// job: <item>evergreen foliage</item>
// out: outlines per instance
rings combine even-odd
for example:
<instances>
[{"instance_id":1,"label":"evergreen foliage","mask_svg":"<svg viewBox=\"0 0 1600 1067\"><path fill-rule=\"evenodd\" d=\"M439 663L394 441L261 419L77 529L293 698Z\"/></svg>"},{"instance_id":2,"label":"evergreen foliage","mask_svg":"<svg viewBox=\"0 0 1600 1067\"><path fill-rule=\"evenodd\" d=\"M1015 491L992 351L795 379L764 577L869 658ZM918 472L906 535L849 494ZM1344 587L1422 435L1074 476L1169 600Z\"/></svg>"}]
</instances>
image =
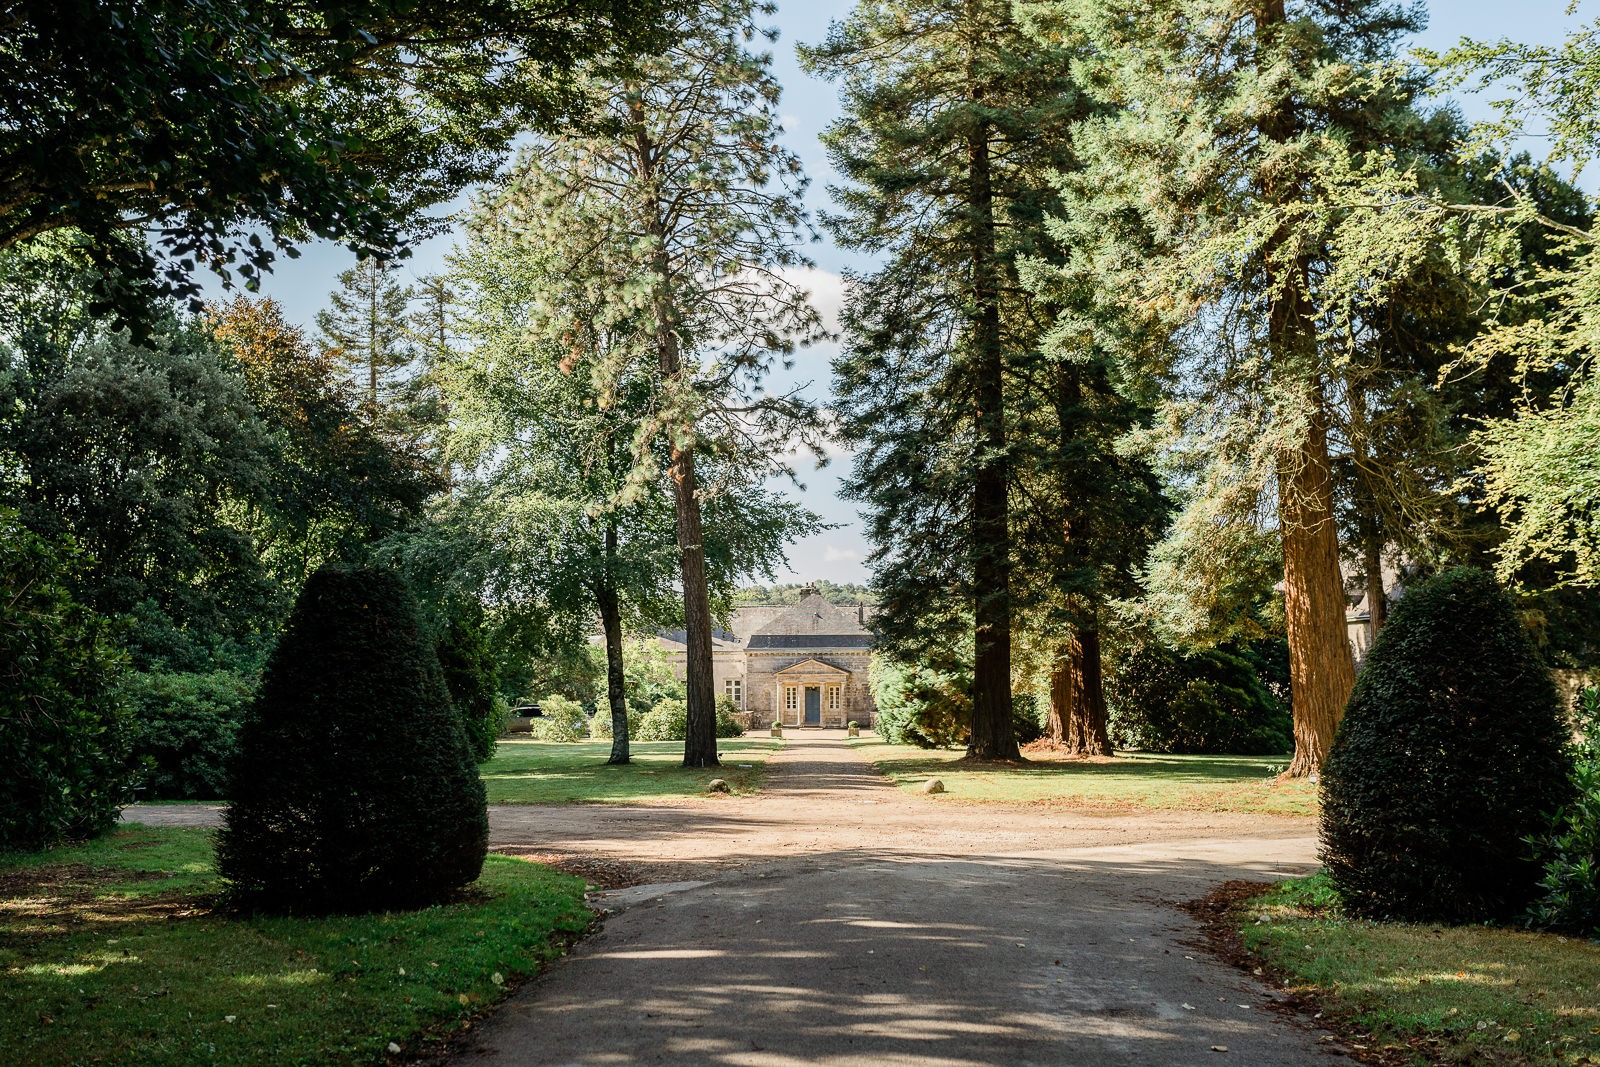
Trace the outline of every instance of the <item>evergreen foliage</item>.
<instances>
[{"instance_id":1,"label":"evergreen foliage","mask_svg":"<svg viewBox=\"0 0 1600 1067\"><path fill-rule=\"evenodd\" d=\"M902 663L880 653L873 657L869 678L876 707L876 733L892 744L910 744L925 748L945 748L964 743L970 727L971 701L971 670L952 661L942 671L928 665Z\"/></svg>"},{"instance_id":2,"label":"evergreen foliage","mask_svg":"<svg viewBox=\"0 0 1600 1067\"><path fill-rule=\"evenodd\" d=\"M974 626L971 753L981 758L1016 758L1018 745L1011 729L1012 582L1016 412L1007 395L1023 364L1032 363L1046 318L1030 305L1017 279L1016 263L1038 237L1048 169L1070 165L1070 127L1083 113L1066 50L1030 42L1016 22L1010 0L919 0L903 4L862 3L819 44L800 51L809 70L840 83L843 114L823 136L832 162L847 182L831 190L843 210L826 222L840 243L884 257L883 267L851 280L844 313L845 345L834 369L842 432L856 452L847 492L865 503L874 585L882 596L875 623L884 651L909 662L938 630Z\"/></svg>"},{"instance_id":3,"label":"evergreen foliage","mask_svg":"<svg viewBox=\"0 0 1600 1067\"><path fill-rule=\"evenodd\" d=\"M399 577L390 570L325 568L309 579L265 672L259 693L241 736L229 792L231 803L218 842L218 866L242 903L271 911L362 911L421 906L444 899L477 878L488 846L485 794L465 731L447 692L432 648L422 632L415 599Z\"/></svg>"},{"instance_id":4,"label":"evergreen foliage","mask_svg":"<svg viewBox=\"0 0 1600 1067\"><path fill-rule=\"evenodd\" d=\"M1537 655L1508 595L1487 572L1459 567L1408 588L1367 658L1322 778L1322 858L1348 909L1354 914L1377 918L1465 923L1509 919L1531 903L1540 872L1529 840L1571 795L1567 729L1552 679Z\"/></svg>"},{"instance_id":5,"label":"evergreen foliage","mask_svg":"<svg viewBox=\"0 0 1600 1067\"><path fill-rule=\"evenodd\" d=\"M14 512L0 508L0 754L0 851L42 849L66 839L93 836L110 828L132 785L134 766L128 754L134 726L116 686L122 663L106 621L74 598L69 588L85 560L69 542L51 542L26 530Z\"/></svg>"},{"instance_id":6,"label":"evergreen foliage","mask_svg":"<svg viewBox=\"0 0 1600 1067\"><path fill-rule=\"evenodd\" d=\"M1289 711L1262 680L1263 665L1252 649L1237 644L1186 650L1167 644L1152 634L1137 630L1119 637L1108 666L1107 697L1111 736L1116 747L1163 753L1200 754L1281 755L1293 749Z\"/></svg>"},{"instance_id":7,"label":"evergreen foliage","mask_svg":"<svg viewBox=\"0 0 1600 1067\"><path fill-rule=\"evenodd\" d=\"M482 608L472 601L468 606L456 609L435 647L446 688L460 717L475 759L481 763L492 757L504 723L503 709L499 701L495 665L485 637Z\"/></svg>"},{"instance_id":8,"label":"evergreen foliage","mask_svg":"<svg viewBox=\"0 0 1600 1067\"><path fill-rule=\"evenodd\" d=\"M1580 694L1577 723L1580 740L1575 753L1572 800L1552 817L1548 829L1534 841L1543 867L1539 896L1527 916L1532 925L1600 941L1600 688L1590 687Z\"/></svg>"},{"instance_id":9,"label":"evergreen foliage","mask_svg":"<svg viewBox=\"0 0 1600 1067\"><path fill-rule=\"evenodd\" d=\"M237 752L237 737L245 712L256 691L256 678L227 670L198 673L158 671L130 673L121 687L131 707L136 728L132 754L140 767L141 799L184 799L213 800L226 798L229 770Z\"/></svg>"},{"instance_id":10,"label":"evergreen foliage","mask_svg":"<svg viewBox=\"0 0 1600 1067\"><path fill-rule=\"evenodd\" d=\"M317 315L319 341L325 353L346 364L369 405L389 404L399 387L396 372L408 367L417 356L409 326L409 305L414 292L394 280L395 265L370 256L339 275L339 288L330 295L330 306Z\"/></svg>"}]
</instances>

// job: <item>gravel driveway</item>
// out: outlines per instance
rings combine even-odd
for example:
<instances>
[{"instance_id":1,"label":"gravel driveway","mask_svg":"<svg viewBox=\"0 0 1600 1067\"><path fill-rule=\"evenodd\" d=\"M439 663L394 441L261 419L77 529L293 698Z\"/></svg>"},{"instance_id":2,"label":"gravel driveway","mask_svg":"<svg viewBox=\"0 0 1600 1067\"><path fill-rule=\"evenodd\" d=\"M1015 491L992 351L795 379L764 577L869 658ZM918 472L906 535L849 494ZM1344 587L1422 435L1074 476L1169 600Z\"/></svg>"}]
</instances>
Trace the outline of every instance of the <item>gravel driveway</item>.
<instances>
[{"instance_id":1,"label":"gravel driveway","mask_svg":"<svg viewBox=\"0 0 1600 1067\"><path fill-rule=\"evenodd\" d=\"M603 1064L857 1065L1323 1063L1339 1046L1271 1004L1272 993L1195 948L1196 926L1171 904L1200 897L1221 880L1300 874L1315 865L1315 824L1305 818L964 804L958 796L909 794L883 781L837 732L804 732L771 759L766 790L752 798L710 796L668 805L491 808L491 841L497 851L577 858L644 884L594 895L596 906L609 913L600 932L515 995L481 1026L460 1059L462 1065ZM149 806L128 809L129 820L193 824L216 820L215 808Z\"/></svg>"}]
</instances>

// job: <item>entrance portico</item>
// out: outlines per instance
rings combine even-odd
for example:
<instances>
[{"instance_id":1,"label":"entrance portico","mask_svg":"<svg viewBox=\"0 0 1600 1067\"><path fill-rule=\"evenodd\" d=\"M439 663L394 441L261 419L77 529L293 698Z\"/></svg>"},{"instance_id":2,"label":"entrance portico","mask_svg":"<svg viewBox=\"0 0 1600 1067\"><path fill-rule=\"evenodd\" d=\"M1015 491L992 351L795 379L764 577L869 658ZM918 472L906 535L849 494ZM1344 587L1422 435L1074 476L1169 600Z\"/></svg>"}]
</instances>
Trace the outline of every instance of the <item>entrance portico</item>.
<instances>
[{"instance_id":1,"label":"entrance portico","mask_svg":"<svg viewBox=\"0 0 1600 1067\"><path fill-rule=\"evenodd\" d=\"M806 659L774 673L774 718L786 726L841 727L845 725L845 710L848 706L849 672L815 659Z\"/></svg>"}]
</instances>

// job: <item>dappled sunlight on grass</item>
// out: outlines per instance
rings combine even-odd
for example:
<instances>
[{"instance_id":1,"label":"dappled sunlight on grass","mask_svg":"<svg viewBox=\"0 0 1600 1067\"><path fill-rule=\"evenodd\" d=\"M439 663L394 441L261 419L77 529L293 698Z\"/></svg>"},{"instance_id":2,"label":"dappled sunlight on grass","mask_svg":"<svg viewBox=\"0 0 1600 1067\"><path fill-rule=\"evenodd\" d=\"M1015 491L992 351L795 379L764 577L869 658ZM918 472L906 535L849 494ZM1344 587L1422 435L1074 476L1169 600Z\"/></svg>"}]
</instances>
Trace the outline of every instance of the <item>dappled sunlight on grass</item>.
<instances>
[{"instance_id":1,"label":"dappled sunlight on grass","mask_svg":"<svg viewBox=\"0 0 1600 1067\"><path fill-rule=\"evenodd\" d=\"M1455 1048L1448 1057L1464 1061L1484 1057L1540 1064L1600 1062L1600 944L1518 929L1478 926L1452 927L1427 924L1379 923L1346 918L1328 907L1325 876L1286 882L1240 911L1241 933L1247 946L1287 974L1290 987L1315 995L1323 1004L1387 1039L1407 1037L1436 1038Z\"/></svg>"},{"instance_id":2,"label":"dappled sunlight on grass","mask_svg":"<svg viewBox=\"0 0 1600 1067\"><path fill-rule=\"evenodd\" d=\"M735 795L759 791L766 759L783 744L780 739L753 737L718 740L723 765L713 768L686 768L682 766L683 742L632 742L629 765L608 765L611 742L556 743L527 740L501 741L494 758L481 769L491 803L536 804L591 803L626 803L704 795L708 783L716 777L727 781Z\"/></svg>"},{"instance_id":3,"label":"dappled sunlight on grass","mask_svg":"<svg viewBox=\"0 0 1600 1067\"><path fill-rule=\"evenodd\" d=\"M507 981L536 971L589 923L583 881L525 861L490 855L480 880L461 901L411 912L301 918L235 915L213 907L222 887L210 865L211 834L199 829L130 826L94 843L0 861L0 1046L4 1062L40 1067L97 1062L179 1067L200 1063L275 1063L368 1064L382 1060L389 1041L411 1044L429 1026L452 1027L503 994ZM160 895L122 893L128 887L165 887Z\"/></svg>"},{"instance_id":4,"label":"dappled sunlight on grass","mask_svg":"<svg viewBox=\"0 0 1600 1067\"><path fill-rule=\"evenodd\" d=\"M1288 757L1195 756L1122 753L1108 760L1037 759L1018 764L973 765L962 761L962 751L922 749L863 739L855 745L884 774L903 788L918 789L929 777L939 777L947 789L938 802L967 801L1045 805L1050 804L1238 812L1310 816L1317 812L1316 789L1307 781L1276 781Z\"/></svg>"}]
</instances>

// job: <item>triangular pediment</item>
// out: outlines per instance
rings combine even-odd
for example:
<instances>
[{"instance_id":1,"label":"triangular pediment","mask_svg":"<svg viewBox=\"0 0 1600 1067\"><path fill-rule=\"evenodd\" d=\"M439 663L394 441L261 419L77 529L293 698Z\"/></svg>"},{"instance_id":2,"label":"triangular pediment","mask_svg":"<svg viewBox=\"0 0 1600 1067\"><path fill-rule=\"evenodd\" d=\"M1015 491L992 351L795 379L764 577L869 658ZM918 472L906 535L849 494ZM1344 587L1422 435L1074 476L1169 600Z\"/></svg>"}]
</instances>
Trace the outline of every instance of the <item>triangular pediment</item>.
<instances>
[{"instance_id":1,"label":"triangular pediment","mask_svg":"<svg viewBox=\"0 0 1600 1067\"><path fill-rule=\"evenodd\" d=\"M787 675L811 675L820 674L837 676L842 678L848 676L849 672L829 664L813 659L807 659L774 672L775 676L781 677Z\"/></svg>"}]
</instances>

